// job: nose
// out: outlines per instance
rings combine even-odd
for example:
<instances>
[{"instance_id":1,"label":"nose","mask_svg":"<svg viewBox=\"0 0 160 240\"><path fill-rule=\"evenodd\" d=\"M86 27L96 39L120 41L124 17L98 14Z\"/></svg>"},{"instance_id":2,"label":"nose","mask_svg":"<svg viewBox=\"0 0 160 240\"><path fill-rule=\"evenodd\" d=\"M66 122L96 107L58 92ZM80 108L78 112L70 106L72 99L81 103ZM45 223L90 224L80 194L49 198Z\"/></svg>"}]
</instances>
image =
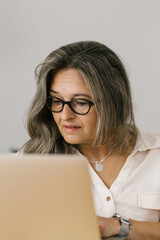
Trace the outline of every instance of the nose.
<instances>
[{"instance_id":1,"label":"nose","mask_svg":"<svg viewBox=\"0 0 160 240\"><path fill-rule=\"evenodd\" d=\"M75 114L70 108L67 104L65 104L61 113L61 119L66 121L67 120L71 119L75 117Z\"/></svg>"}]
</instances>

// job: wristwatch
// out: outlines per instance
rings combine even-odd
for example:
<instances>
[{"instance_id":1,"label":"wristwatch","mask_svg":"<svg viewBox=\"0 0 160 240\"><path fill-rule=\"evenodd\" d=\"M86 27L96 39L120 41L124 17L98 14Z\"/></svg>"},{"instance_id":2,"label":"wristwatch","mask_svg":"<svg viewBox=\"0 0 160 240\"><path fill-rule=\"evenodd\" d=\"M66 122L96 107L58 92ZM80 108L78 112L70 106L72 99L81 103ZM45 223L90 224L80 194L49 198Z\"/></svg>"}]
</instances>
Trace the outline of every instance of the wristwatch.
<instances>
[{"instance_id":1,"label":"wristwatch","mask_svg":"<svg viewBox=\"0 0 160 240\"><path fill-rule=\"evenodd\" d=\"M128 236L129 233L131 229L132 224L131 223L128 218L124 218L122 217L117 213L115 213L112 217L116 219L120 222L121 226L120 232L116 235L121 236L125 237Z\"/></svg>"}]
</instances>

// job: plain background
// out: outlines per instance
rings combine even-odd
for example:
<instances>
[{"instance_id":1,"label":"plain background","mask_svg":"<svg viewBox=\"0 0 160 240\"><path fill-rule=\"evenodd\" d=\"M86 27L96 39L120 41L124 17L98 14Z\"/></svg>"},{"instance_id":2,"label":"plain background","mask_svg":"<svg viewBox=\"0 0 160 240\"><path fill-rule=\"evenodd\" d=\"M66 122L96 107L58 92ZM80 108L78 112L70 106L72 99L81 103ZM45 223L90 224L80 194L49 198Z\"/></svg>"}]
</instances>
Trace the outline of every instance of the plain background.
<instances>
[{"instance_id":1,"label":"plain background","mask_svg":"<svg viewBox=\"0 0 160 240\"><path fill-rule=\"evenodd\" d=\"M26 112L28 108L35 91L36 83L34 79L34 69L50 52L63 45L71 42L83 40L94 40L104 43L118 54L124 63L131 82L135 116L137 124L142 131L147 131L160 132L160 31L160 0L43 0L40 1L36 0L0 0L0 85L0 152L5 153L9 152L13 148L19 149L29 137L25 128L25 122Z\"/></svg>"}]
</instances>

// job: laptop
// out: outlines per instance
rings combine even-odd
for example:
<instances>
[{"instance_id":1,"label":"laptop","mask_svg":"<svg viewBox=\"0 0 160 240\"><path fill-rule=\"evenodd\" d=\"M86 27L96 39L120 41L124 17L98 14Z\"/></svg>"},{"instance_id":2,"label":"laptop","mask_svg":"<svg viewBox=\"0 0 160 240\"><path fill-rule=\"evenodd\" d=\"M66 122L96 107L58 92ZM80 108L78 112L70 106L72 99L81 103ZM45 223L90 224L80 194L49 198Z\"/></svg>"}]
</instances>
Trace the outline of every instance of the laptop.
<instances>
[{"instance_id":1,"label":"laptop","mask_svg":"<svg viewBox=\"0 0 160 240\"><path fill-rule=\"evenodd\" d=\"M87 166L85 161L79 157L75 156L45 155L19 155L9 156L0 156L0 239L7 240L70 240L74 239L79 240L99 240L100 237L93 206L91 190L90 189L90 181Z\"/></svg>"},{"instance_id":2,"label":"laptop","mask_svg":"<svg viewBox=\"0 0 160 240\"><path fill-rule=\"evenodd\" d=\"M1 155L0 158L0 239L7 240L100 240L100 234L98 228L97 219L95 215L92 197L90 181L87 165L84 159L78 156L68 155L29 155Z\"/></svg>"}]
</instances>

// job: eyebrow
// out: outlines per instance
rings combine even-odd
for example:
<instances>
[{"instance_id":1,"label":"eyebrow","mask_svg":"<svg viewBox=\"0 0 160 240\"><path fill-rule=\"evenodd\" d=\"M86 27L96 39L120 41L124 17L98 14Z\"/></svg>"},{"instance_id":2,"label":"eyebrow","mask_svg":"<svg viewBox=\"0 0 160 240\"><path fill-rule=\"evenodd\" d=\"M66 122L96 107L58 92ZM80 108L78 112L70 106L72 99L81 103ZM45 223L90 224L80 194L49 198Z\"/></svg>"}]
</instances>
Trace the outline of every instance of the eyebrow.
<instances>
[{"instance_id":1,"label":"eyebrow","mask_svg":"<svg viewBox=\"0 0 160 240\"><path fill-rule=\"evenodd\" d=\"M75 93L77 94L73 94L73 96L78 97L78 96L82 96L86 97L91 98L91 96L87 94L81 93ZM50 92L52 92L56 94L60 94L58 92L51 89L50 88Z\"/></svg>"}]
</instances>

